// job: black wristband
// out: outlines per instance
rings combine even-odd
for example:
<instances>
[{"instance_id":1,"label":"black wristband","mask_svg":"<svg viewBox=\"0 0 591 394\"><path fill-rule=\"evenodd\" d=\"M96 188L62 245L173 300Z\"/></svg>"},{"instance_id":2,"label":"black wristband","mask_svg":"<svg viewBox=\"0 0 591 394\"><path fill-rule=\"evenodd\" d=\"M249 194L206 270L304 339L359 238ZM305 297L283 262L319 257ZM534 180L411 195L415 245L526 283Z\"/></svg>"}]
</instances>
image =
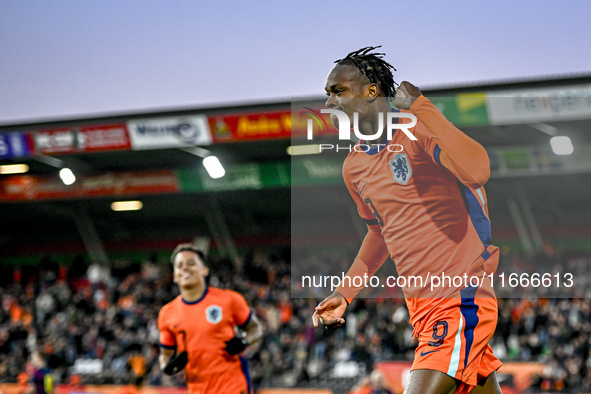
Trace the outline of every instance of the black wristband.
<instances>
[{"instance_id":1,"label":"black wristband","mask_svg":"<svg viewBox=\"0 0 591 394\"><path fill-rule=\"evenodd\" d=\"M188 355L186 351L179 353L175 358L170 359L163 370L164 373L168 375L173 375L179 372L184 369L188 361Z\"/></svg>"},{"instance_id":2,"label":"black wristband","mask_svg":"<svg viewBox=\"0 0 591 394\"><path fill-rule=\"evenodd\" d=\"M234 355L238 354L245 350L248 345L247 339L243 338L235 337L226 342L226 346L225 349L229 354Z\"/></svg>"}]
</instances>

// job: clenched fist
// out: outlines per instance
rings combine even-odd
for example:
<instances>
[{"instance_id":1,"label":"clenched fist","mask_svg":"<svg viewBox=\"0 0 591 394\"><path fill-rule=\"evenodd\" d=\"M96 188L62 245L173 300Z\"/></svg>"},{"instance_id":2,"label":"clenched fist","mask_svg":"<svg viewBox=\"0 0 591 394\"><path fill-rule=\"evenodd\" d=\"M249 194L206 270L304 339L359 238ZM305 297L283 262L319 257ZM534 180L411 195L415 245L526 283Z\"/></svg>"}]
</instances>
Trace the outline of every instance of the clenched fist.
<instances>
[{"instance_id":1,"label":"clenched fist","mask_svg":"<svg viewBox=\"0 0 591 394\"><path fill-rule=\"evenodd\" d=\"M422 93L419 88L407 81L403 81L399 86L396 91L395 97L394 104L396 108L401 109L408 110L419 96L420 97Z\"/></svg>"}]
</instances>

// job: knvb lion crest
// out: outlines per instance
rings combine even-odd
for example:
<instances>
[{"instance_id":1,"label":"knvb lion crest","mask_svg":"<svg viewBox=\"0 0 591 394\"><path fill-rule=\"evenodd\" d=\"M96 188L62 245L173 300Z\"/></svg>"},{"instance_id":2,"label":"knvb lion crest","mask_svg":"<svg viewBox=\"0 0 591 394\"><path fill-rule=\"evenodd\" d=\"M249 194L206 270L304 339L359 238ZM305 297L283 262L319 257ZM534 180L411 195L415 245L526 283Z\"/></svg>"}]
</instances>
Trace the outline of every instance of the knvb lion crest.
<instances>
[{"instance_id":1,"label":"knvb lion crest","mask_svg":"<svg viewBox=\"0 0 591 394\"><path fill-rule=\"evenodd\" d=\"M389 163L392 171L394 180L398 183L406 185L411 177L412 175L412 169L409 162L407 155L404 153L397 153Z\"/></svg>"},{"instance_id":2,"label":"knvb lion crest","mask_svg":"<svg viewBox=\"0 0 591 394\"><path fill-rule=\"evenodd\" d=\"M205 313L206 311L206 318L210 323L215 324L219 323L222 319L222 310L220 306L214 305L210 305L212 306L207 307Z\"/></svg>"}]
</instances>

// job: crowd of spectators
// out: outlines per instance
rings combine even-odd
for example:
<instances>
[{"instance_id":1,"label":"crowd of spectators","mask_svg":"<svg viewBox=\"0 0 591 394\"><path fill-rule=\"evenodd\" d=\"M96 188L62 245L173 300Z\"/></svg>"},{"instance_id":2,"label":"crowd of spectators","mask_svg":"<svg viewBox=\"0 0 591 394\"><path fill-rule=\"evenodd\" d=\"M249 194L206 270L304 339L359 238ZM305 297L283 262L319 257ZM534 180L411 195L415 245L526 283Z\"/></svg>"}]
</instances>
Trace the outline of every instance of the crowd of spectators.
<instances>
[{"instance_id":1,"label":"crowd of spectators","mask_svg":"<svg viewBox=\"0 0 591 394\"><path fill-rule=\"evenodd\" d=\"M142 262L114 261L107 266L82 264L61 267L47 259L33 269L10 267L2 272L0 320L0 379L4 382L16 382L18 375L25 371L28 357L33 349L40 348L48 355L48 363L58 383L67 383L74 375L84 383L105 384L184 385L183 376L166 377L159 370L157 360L159 350L157 320L159 308L179 294L172 280L170 262L155 257ZM210 262L209 285L234 289L244 295L253 310L264 324L265 338L247 353L254 387L277 386L287 387L317 381L331 375L338 363L355 362L362 374L371 372L375 363L387 360L412 360L415 346L403 298L364 298L355 301L347 311L345 328L330 334L312 327L311 316L320 298L328 294L318 294L316 298L292 298L290 250L256 250L246 253L239 262L215 257ZM528 293L518 297L499 298L499 324L490 344L502 360L538 361L545 364L544 372L536 380L533 389L548 392L591 392L591 298L544 298ZM558 265L561 273L588 274L591 260L584 257L573 257L564 262L559 256L545 257L544 264L536 266L536 258L527 259L515 254L504 255L498 272L537 270L548 265L548 273ZM351 256L344 254L316 257L315 265L325 261L346 265Z\"/></svg>"}]
</instances>

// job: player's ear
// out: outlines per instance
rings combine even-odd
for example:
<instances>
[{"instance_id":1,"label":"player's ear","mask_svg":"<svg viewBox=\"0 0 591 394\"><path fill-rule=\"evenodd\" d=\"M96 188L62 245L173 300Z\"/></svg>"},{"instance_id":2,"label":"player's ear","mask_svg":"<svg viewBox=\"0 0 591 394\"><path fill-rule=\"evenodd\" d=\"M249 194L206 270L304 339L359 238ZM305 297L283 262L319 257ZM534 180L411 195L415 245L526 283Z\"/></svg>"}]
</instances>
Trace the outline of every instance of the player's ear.
<instances>
[{"instance_id":1,"label":"player's ear","mask_svg":"<svg viewBox=\"0 0 591 394\"><path fill-rule=\"evenodd\" d=\"M207 266L203 265L201 268L201 272L202 276L203 276L205 277L209 275L209 268Z\"/></svg>"},{"instance_id":2,"label":"player's ear","mask_svg":"<svg viewBox=\"0 0 591 394\"><path fill-rule=\"evenodd\" d=\"M368 85L366 92L368 97L370 97L374 98L379 96L379 88L377 85L372 83L373 84Z\"/></svg>"}]
</instances>

